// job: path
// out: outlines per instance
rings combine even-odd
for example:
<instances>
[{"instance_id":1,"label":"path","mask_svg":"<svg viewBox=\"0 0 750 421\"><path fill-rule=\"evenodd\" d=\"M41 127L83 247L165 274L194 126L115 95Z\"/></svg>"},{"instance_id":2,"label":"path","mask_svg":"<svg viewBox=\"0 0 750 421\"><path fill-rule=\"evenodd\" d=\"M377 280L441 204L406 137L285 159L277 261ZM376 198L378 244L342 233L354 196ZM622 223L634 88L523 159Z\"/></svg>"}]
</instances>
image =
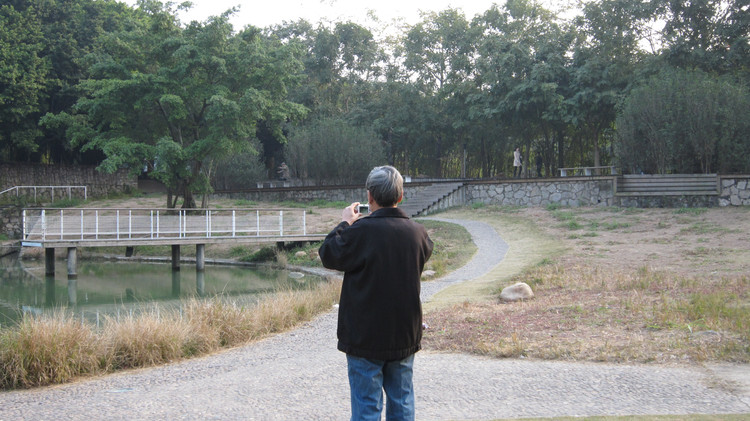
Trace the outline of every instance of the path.
<instances>
[{"instance_id":1,"label":"path","mask_svg":"<svg viewBox=\"0 0 750 421\"><path fill-rule=\"evenodd\" d=\"M344 355L335 350L336 313L330 312L296 330L218 354L155 368L136 370L49 388L0 393L0 420L136 420L348 420L348 388ZM750 390L742 380L750 378L748 365L707 368L553 362L485 358L470 355L426 352L417 354L415 373L418 420L492 419L501 418L636 414L750 413ZM476 241L479 251L467 266L443 279L425 283L425 297L447 284L471 279L486 272L500 261L507 247L492 228L479 222L457 221L466 226Z\"/></svg>"}]
</instances>

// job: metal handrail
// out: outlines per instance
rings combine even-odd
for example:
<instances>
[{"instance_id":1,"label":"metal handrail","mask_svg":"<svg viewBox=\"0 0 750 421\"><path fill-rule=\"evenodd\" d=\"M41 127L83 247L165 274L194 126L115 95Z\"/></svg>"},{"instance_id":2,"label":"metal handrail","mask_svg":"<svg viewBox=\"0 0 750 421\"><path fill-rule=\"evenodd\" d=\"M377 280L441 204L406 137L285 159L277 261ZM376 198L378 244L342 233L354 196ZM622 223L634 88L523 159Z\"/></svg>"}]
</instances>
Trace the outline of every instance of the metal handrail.
<instances>
[{"instance_id":1,"label":"metal handrail","mask_svg":"<svg viewBox=\"0 0 750 421\"><path fill-rule=\"evenodd\" d=\"M140 239L139 240L181 238L230 238L295 235L307 235L306 211L298 209L139 209L120 208L28 208L23 210L23 239L43 241L121 240Z\"/></svg>"},{"instance_id":2,"label":"metal handrail","mask_svg":"<svg viewBox=\"0 0 750 421\"><path fill-rule=\"evenodd\" d=\"M36 203L37 197L37 189L51 189L51 201L55 201L55 189L63 189L67 190L68 199L72 198L71 189L83 189L84 193L84 200L87 200L87 186L15 186L8 189L1 191L0 194L1 195L15 190L17 198L20 194L20 189L33 189L34 193L34 200Z\"/></svg>"}]
</instances>

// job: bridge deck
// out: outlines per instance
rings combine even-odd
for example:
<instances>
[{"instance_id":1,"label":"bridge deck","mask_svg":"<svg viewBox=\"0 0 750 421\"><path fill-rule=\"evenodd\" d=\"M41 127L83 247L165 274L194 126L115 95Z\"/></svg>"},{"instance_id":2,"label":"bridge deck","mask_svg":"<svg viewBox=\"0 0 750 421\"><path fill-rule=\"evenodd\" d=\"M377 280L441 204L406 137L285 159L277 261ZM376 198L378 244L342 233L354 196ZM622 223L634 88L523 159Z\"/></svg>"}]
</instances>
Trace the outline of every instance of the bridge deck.
<instances>
[{"instance_id":1,"label":"bridge deck","mask_svg":"<svg viewBox=\"0 0 750 421\"><path fill-rule=\"evenodd\" d=\"M79 247L124 246L168 244L204 244L233 242L240 243L308 241L316 241L324 238L325 234L307 233L306 211L297 209L196 209L190 210L154 209L67 208L63 209L25 209L23 213L23 235L22 245L28 247Z\"/></svg>"}]
</instances>

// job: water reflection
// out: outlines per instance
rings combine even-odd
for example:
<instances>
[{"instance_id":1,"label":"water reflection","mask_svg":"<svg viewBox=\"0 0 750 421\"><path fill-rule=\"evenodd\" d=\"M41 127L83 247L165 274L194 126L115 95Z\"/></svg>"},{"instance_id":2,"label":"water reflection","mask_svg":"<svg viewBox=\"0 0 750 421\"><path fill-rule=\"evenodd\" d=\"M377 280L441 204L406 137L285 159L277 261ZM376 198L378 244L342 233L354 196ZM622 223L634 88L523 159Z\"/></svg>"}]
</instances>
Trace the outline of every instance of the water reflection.
<instances>
[{"instance_id":1,"label":"water reflection","mask_svg":"<svg viewBox=\"0 0 750 421\"><path fill-rule=\"evenodd\" d=\"M119 311L125 308L156 302L165 303L185 298L223 296L235 297L252 300L259 295L281 289L291 289L305 288L321 281L319 277L292 272L268 268L223 266L206 266L205 271L196 271L190 264L182 264L182 271L172 271L171 263L115 262L104 262L78 261L77 279L69 279L65 270L58 270L54 277L45 275L44 261L25 261L6 257L0 260L0 324L5 325L17 319L22 312L38 313L62 308L101 312Z\"/></svg>"}]
</instances>

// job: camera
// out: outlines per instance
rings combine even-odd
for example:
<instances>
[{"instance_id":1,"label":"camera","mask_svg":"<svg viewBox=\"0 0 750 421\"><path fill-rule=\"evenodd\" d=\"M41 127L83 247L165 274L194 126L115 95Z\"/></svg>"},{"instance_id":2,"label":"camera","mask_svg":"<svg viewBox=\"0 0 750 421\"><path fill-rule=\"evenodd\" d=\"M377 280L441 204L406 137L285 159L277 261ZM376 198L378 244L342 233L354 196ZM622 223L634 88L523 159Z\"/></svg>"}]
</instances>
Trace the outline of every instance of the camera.
<instances>
[{"instance_id":1,"label":"camera","mask_svg":"<svg viewBox=\"0 0 750 421\"><path fill-rule=\"evenodd\" d=\"M360 204L358 207L358 213L363 214L369 214L369 205L364 204Z\"/></svg>"}]
</instances>

